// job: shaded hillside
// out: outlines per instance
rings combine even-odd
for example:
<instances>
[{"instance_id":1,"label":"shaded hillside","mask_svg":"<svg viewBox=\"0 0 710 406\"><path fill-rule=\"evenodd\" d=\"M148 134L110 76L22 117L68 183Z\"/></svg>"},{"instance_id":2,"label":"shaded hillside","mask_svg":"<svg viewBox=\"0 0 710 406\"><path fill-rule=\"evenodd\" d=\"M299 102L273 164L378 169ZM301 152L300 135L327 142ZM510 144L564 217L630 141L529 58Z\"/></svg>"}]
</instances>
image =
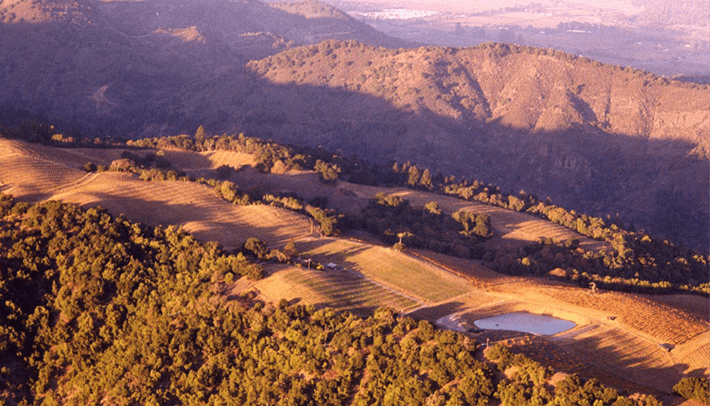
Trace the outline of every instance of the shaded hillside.
<instances>
[{"instance_id":1,"label":"shaded hillside","mask_svg":"<svg viewBox=\"0 0 710 406\"><path fill-rule=\"evenodd\" d=\"M382 162L392 159L413 161L443 172L472 175L513 191L521 189L544 196L548 195L565 206L599 215L619 213L636 224L703 248L707 242L709 105L710 95L708 88L673 82L636 70L624 69L542 50L493 45L467 49L424 48L401 51L376 49L352 43L326 43L311 47L295 49L248 65L259 75L278 85L246 98L234 119L239 127L257 135L337 149Z\"/></svg>"},{"instance_id":2,"label":"shaded hillside","mask_svg":"<svg viewBox=\"0 0 710 406\"><path fill-rule=\"evenodd\" d=\"M0 104L2 108L25 111L27 115L42 116L71 130L122 135L139 131L178 131L169 126L168 114L188 115L201 107L192 105L185 111L175 111L175 98L193 87L200 88L203 83L230 69L239 70L249 60L262 58L297 45L308 44L330 38L349 38L379 46L404 46L405 42L387 36L356 20L333 13L333 17L284 11L256 0L240 1L180 1L104 2L88 0L5 0L0 3L0 53L3 63L0 69ZM0 117L0 124L13 125L12 117Z\"/></svg>"},{"instance_id":3,"label":"shaded hillside","mask_svg":"<svg viewBox=\"0 0 710 406\"><path fill-rule=\"evenodd\" d=\"M489 46L465 49L425 48L395 51L348 42L329 42L290 50L244 66L248 59L264 57L294 46L327 38L355 38L377 45L398 43L315 1L272 6L257 1L173 2L158 0L140 2L38 1L1 2L0 51L4 62L0 67L0 124L15 125L20 117L42 116L67 132L133 137L193 132L202 123L211 133L234 132L331 149L385 163L411 161L444 174L472 177L497 184L514 193L523 189L570 208L601 216L617 214L641 226L698 248L708 247L708 140L710 92L704 87L670 81L635 70L618 68L542 49Z\"/></svg>"}]
</instances>

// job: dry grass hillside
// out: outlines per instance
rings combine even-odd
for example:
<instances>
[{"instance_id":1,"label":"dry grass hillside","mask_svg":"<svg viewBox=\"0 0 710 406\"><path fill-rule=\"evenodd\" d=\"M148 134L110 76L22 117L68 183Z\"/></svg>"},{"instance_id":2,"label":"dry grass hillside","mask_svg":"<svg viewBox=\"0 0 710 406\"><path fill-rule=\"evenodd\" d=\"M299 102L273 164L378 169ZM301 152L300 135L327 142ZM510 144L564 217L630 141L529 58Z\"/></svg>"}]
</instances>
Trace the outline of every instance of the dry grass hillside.
<instances>
[{"instance_id":1,"label":"dry grass hillside","mask_svg":"<svg viewBox=\"0 0 710 406\"><path fill-rule=\"evenodd\" d=\"M444 213L451 214L462 209L479 214L487 214L491 216L491 225L493 229L493 237L487 244L494 247L511 246L519 246L538 241L540 237L549 237L561 242L570 238L579 239L582 247L591 251L597 251L602 248L608 248L608 244L585 237L567 228L528 214L507 210L497 206L465 201L457 198L409 189L365 186L342 181L332 184L325 184L319 181L317 174L301 171L290 171L284 174L262 174L252 168L247 167L230 175L230 179L239 184L255 185L266 191L273 192L294 192L309 200L322 195L328 197L329 206L344 212L358 214L377 193L393 194L408 200L412 206L421 207L430 202L436 201ZM234 168L240 167L244 163L240 161L235 163ZM204 172L194 172L199 175Z\"/></svg>"},{"instance_id":2,"label":"dry grass hillside","mask_svg":"<svg viewBox=\"0 0 710 406\"><path fill-rule=\"evenodd\" d=\"M47 155L42 152L43 148L34 149L34 145L29 145L22 142L0 139L0 181L3 191L18 196L26 196L35 200L40 200L52 194L54 190L63 185L78 181L87 175L77 167L68 166L61 161L53 159L51 155Z\"/></svg>"},{"instance_id":3,"label":"dry grass hillside","mask_svg":"<svg viewBox=\"0 0 710 406\"><path fill-rule=\"evenodd\" d=\"M534 132L597 129L613 134L647 138L684 140L696 144L707 140L709 117L708 87L691 86L661 78L638 70L605 65L559 52L512 46L483 46L461 49L423 48L394 51L370 48L366 46L331 42L308 48L291 50L250 64L251 69L273 82L352 89L387 100L395 107L415 112L428 111L445 118L463 119L474 124L496 122L508 127ZM304 68L294 71L287 69L294 64Z\"/></svg>"},{"instance_id":4,"label":"dry grass hillside","mask_svg":"<svg viewBox=\"0 0 710 406\"><path fill-rule=\"evenodd\" d=\"M0 98L0 125L17 125L17 114L4 114L11 111L65 125L70 130L92 135L98 133L124 137L128 134L187 131L212 122L197 122L205 112L197 105L182 108L182 102L192 97L215 78L225 75L246 85L250 82L243 77L243 65L249 60L262 58L295 46L314 43L327 39L354 39L377 46L404 47L408 42L385 35L352 18L335 12L328 16L318 12L319 2L307 2L313 10L307 8L300 12L278 9L258 0L230 1L178 1L9 0L0 2L0 34L3 38L0 49L4 62L0 77L5 86ZM229 118L222 115L216 119L224 124ZM239 102L230 95L230 105Z\"/></svg>"},{"instance_id":5,"label":"dry grass hillside","mask_svg":"<svg viewBox=\"0 0 710 406\"><path fill-rule=\"evenodd\" d=\"M303 237L311 232L311 224L306 218L289 211L269 206L239 206L228 203L218 197L210 188L194 183L176 181L168 182L146 182L131 174L115 172L87 174L79 168L89 161L108 165L114 159L120 158L121 150L57 149L15 141L0 139L0 183L4 191L24 200L39 200L54 199L86 206L102 205L115 215L124 214L134 221L156 225L160 224L181 226L202 241L217 241L227 248L236 248L250 237L256 237L275 247L284 245L291 239ZM226 160L234 164L235 158L227 153L197 155L191 159L182 157L183 161L194 164L203 160L210 163L210 157L216 155L215 165L220 165ZM176 161L180 161L180 154L174 153L167 156L176 155Z\"/></svg>"},{"instance_id":6,"label":"dry grass hillside","mask_svg":"<svg viewBox=\"0 0 710 406\"><path fill-rule=\"evenodd\" d=\"M460 49L434 47L394 50L374 46L402 47L408 45L382 34L332 8L313 1L271 5L255 0L236 2L196 2L160 0L137 2L45 1L15 0L1 2L0 13L9 23L0 25L0 52L8 62L1 69L0 125L18 125L24 117L41 117L71 132L131 137L194 132L202 124L212 133L231 132L317 146L382 163L410 161L446 174L464 175L497 184L513 193L523 189L568 208L602 217L618 213L628 222L700 249L708 247L708 219L709 88L684 84L631 69L611 66L553 51L502 45ZM349 40L301 47L328 39Z\"/></svg>"}]
</instances>

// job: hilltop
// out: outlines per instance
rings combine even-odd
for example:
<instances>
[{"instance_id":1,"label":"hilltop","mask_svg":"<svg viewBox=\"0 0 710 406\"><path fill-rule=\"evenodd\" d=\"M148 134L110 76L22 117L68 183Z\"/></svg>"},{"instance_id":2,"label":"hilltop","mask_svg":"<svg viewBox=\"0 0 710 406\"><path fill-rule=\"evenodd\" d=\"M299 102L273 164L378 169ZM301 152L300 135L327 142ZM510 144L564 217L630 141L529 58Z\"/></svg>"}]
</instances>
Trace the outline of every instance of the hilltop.
<instances>
[{"instance_id":1,"label":"hilltop","mask_svg":"<svg viewBox=\"0 0 710 406\"><path fill-rule=\"evenodd\" d=\"M0 73L3 89L0 93L1 125L20 124L18 116L45 117L74 131L118 135L165 129L177 113L185 117L178 121L178 127L192 124L191 113L196 106L181 108L180 102L192 95L192 87L208 86L213 79L222 75L248 82L243 76L243 66L247 61L262 58L290 48L327 39L353 39L377 46L400 47L410 43L383 34L362 23L317 2L305 2L303 7L270 5L257 0L231 1L174 1L156 0L135 2L86 0L14 0L0 2L0 33L4 40L0 46L5 63Z\"/></svg>"}]
</instances>

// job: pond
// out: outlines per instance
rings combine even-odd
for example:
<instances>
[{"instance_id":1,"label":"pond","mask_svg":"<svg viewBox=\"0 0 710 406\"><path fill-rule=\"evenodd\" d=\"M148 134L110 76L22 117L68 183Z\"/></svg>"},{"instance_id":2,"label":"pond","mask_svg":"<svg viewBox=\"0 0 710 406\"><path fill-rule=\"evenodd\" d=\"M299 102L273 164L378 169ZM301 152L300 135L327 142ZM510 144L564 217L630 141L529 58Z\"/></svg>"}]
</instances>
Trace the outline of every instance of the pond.
<instances>
[{"instance_id":1,"label":"pond","mask_svg":"<svg viewBox=\"0 0 710 406\"><path fill-rule=\"evenodd\" d=\"M570 329L576 326L575 322L556 318L549 316L520 312L504 314L488 318L476 320L474 323L479 329L503 330L507 330L544 335L553 335Z\"/></svg>"}]
</instances>

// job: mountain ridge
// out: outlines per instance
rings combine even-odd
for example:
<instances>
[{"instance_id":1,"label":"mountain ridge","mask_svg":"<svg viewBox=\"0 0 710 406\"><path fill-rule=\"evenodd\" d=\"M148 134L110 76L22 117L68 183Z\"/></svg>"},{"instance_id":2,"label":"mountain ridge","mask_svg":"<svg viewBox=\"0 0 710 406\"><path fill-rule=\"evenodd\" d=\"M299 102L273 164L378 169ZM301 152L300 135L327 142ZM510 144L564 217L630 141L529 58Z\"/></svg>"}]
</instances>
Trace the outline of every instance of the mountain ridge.
<instances>
[{"instance_id":1,"label":"mountain ridge","mask_svg":"<svg viewBox=\"0 0 710 406\"><path fill-rule=\"evenodd\" d=\"M5 125L17 125L22 117L42 117L71 133L139 137L193 132L200 124L212 132L242 132L262 138L323 147L383 164L411 161L447 175L475 177L512 191L524 189L574 209L603 217L618 214L637 225L700 249L708 247L708 157L710 153L710 88L671 80L634 69L612 66L552 50L495 44L463 49L428 47L393 49L378 48L378 42L389 37L348 28L327 15L344 16L314 1L279 7L255 1L219 2L213 6L156 0L148 2L55 2L72 10L86 10L84 23L67 23L60 12L59 23L5 23L0 26L0 51L10 62L0 67L0 103L8 113L2 114ZM300 44L326 37L355 36L361 31L373 44L335 40L296 48ZM13 2L19 5L35 5L39 9L54 2ZM119 16L136 16L129 25L117 23ZM207 24L212 14L220 14L213 25ZM235 12L243 17L229 23ZM304 18L321 13L327 17Z\"/></svg>"},{"instance_id":2,"label":"mountain ridge","mask_svg":"<svg viewBox=\"0 0 710 406\"><path fill-rule=\"evenodd\" d=\"M390 157L401 162L410 159L443 173L471 173L512 190L523 188L534 193L547 194L564 205L597 214L624 213L626 217L644 228L655 222L664 224L650 229L676 228L673 237L682 237L677 223L691 224L694 217L707 224L707 167L710 118L708 87L684 84L628 68L615 67L553 51L503 45L488 45L466 49L422 48L415 50L380 50L356 44L326 43L290 51L248 64L253 71L284 90L283 96L271 95L271 100L301 97L294 103L279 108L289 112L272 121L267 104L260 105L258 127L247 127L282 141L297 142L301 140L352 153L377 161ZM295 87L341 89L351 96L337 97L336 107L344 113L333 111L311 96L318 90L289 90ZM705 226L696 228L691 239L698 238L704 248L707 235ZM310 128L322 128L321 133L302 137ZM386 104L382 106L360 94L366 94ZM382 112L385 105L393 112L389 115ZM694 216L680 214L689 210Z\"/></svg>"}]
</instances>

